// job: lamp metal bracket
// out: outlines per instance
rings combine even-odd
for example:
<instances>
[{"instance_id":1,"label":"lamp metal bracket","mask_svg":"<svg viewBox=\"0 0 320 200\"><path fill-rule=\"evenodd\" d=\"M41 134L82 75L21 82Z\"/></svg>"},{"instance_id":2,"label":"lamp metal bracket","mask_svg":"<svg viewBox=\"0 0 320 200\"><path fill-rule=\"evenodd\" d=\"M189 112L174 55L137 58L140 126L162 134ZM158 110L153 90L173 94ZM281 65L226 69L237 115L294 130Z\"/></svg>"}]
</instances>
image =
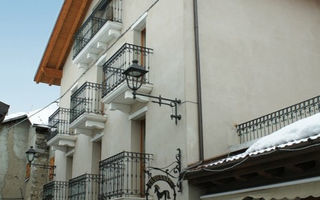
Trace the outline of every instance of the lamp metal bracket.
<instances>
[{"instance_id":1,"label":"lamp metal bracket","mask_svg":"<svg viewBox=\"0 0 320 200\"><path fill-rule=\"evenodd\" d=\"M174 109L174 114L173 112L170 116L171 120L175 120L175 124L177 125L179 119L180 121L182 117L179 113L178 115L178 110L177 106L181 104L181 100L176 98L174 99L165 98L160 95L158 96L149 95L140 93L137 93L134 89L132 93L133 95L134 100L138 94L138 96L141 96L148 97L156 100L153 100L150 102L158 104L161 108L162 105L164 105L168 106Z\"/></svg>"}]
</instances>

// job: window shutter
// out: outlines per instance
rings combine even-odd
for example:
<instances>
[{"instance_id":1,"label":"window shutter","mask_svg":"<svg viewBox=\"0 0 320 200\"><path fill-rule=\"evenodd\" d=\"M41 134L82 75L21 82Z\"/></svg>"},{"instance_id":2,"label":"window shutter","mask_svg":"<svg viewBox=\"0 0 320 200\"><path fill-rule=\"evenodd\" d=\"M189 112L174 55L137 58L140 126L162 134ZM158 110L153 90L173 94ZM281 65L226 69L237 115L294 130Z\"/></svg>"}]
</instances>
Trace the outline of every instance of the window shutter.
<instances>
[{"instance_id":1,"label":"window shutter","mask_svg":"<svg viewBox=\"0 0 320 200\"><path fill-rule=\"evenodd\" d=\"M49 165L51 166L49 170L49 179L50 181L53 180L54 176L54 168L55 158L53 157L51 157L49 161Z\"/></svg>"},{"instance_id":2,"label":"window shutter","mask_svg":"<svg viewBox=\"0 0 320 200\"><path fill-rule=\"evenodd\" d=\"M30 174L31 168L29 163L27 163L26 168L26 175L25 179L29 179L30 178Z\"/></svg>"}]
</instances>

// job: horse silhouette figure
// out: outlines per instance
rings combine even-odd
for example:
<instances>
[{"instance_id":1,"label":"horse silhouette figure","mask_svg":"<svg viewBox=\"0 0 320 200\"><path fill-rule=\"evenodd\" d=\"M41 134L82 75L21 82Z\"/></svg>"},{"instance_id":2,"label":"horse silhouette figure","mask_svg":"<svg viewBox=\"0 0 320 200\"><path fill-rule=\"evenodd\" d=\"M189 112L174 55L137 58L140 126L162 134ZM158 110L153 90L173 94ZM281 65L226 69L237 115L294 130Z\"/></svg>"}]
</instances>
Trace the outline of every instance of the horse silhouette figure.
<instances>
[{"instance_id":1,"label":"horse silhouette figure","mask_svg":"<svg viewBox=\"0 0 320 200\"><path fill-rule=\"evenodd\" d=\"M168 190L163 190L165 191L160 192L160 188L157 184L156 186L155 184L154 189L155 187L154 194L155 192L158 198L158 200L161 200L164 196L164 200L171 199L170 196L170 194Z\"/></svg>"}]
</instances>

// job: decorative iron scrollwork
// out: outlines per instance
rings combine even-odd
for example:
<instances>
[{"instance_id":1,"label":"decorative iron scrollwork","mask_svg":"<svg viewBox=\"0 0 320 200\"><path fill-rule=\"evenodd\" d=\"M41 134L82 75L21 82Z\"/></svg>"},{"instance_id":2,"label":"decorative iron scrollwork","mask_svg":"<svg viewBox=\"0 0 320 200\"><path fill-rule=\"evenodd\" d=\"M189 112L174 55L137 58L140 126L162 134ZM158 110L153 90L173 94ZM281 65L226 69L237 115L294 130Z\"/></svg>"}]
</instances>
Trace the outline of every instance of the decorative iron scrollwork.
<instances>
[{"instance_id":1,"label":"decorative iron scrollwork","mask_svg":"<svg viewBox=\"0 0 320 200\"><path fill-rule=\"evenodd\" d=\"M167 190L161 190L159 185L155 184L156 182L161 181L166 182L172 190L173 192L173 200L176 200L176 189L177 187L177 192L182 192L181 170L181 150L179 147L177 150L178 152L175 157L176 159L174 162L167 166L162 168L154 167L149 167L146 169L146 173L149 179L146 185L146 200L148 200L150 188L154 185L154 192L159 200L163 199L170 199L170 192ZM161 172L165 175L157 175L153 176L151 172L155 170ZM175 182L171 180L173 179L177 179L177 181Z\"/></svg>"}]
</instances>

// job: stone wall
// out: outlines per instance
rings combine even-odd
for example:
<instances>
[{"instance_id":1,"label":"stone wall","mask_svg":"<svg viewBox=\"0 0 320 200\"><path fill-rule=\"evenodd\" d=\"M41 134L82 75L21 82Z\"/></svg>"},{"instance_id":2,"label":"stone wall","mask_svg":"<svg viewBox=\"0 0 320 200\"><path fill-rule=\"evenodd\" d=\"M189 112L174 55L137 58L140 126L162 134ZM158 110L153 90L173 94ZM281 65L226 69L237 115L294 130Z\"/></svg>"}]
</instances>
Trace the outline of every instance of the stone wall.
<instances>
[{"instance_id":1,"label":"stone wall","mask_svg":"<svg viewBox=\"0 0 320 200\"><path fill-rule=\"evenodd\" d=\"M32 166L31 171L30 179L26 185L26 192L25 199L35 200L39 200L42 199L42 191L43 185L47 183L48 181L49 170L44 168L40 166ZM44 165L48 165L49 161L49 149L46 143L47 129L45 128L39 128L39 127L35 129L35 142L34 147L38 153L36 157L33 162L34 163Z\"/></svg>"}]
</instances>

